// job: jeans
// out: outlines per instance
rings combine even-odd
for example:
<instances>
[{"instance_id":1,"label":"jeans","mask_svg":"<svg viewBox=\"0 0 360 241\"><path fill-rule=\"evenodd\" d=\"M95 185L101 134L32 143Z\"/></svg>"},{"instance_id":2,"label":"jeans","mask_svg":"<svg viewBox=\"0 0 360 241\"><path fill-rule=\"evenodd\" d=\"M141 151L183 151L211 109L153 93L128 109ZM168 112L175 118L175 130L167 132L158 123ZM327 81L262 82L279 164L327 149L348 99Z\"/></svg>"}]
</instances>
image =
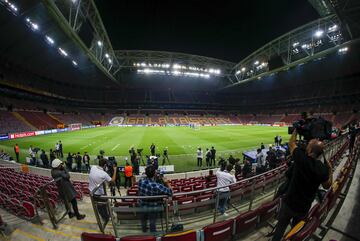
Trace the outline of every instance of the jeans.
<instances>
[{"instance_id":1,"label":"jeans","mask_svg":"<svg viewBox=\"0 0 360 241\"><path fill-rule=\"evenodd\" d=\"M147 232L147 220L149 220L150 232L154 233L155 231L156 233L156 220L158 211L158 207L149 207L145 205L141 205L141 206L143 209L143 211L141 217L142 232Z\"/></svg>"},{"instance_id":2,"label":"jeans","mask_svg":"<svg viewBox=\"0 0 360 241\"><path fill-rule=\"evenodd\" d=\"M197 160L197 166L201 167L202 165L202 158L198 157Z\"/></svg>"},{"instance_id":3,"label":"jeans","mask_svg":"<svg viewBox=\"0 0 360 241\"><path fill-rule=\"evenodd\" d=\"M306 216L306 213L299 213L294 211L284 202L282 202L280 210L278 216L278 222L275 229L274 234L272 241L280 241L282 238L290 221L292 220L291 226L293 227L294 226Z\"/></svg>"},{"instance_id":4,"label":"jeans","mask_svg":"<svg viewBox=\"0 0 360 241\"><path fill-rule=\"evenodd\" d=\"M218 209L220 213L220 214L224 214L227 207L227 204L230 197L230 192L228 191L226 192L219 192L219 202Z\"/></svg>"}]
</instances>

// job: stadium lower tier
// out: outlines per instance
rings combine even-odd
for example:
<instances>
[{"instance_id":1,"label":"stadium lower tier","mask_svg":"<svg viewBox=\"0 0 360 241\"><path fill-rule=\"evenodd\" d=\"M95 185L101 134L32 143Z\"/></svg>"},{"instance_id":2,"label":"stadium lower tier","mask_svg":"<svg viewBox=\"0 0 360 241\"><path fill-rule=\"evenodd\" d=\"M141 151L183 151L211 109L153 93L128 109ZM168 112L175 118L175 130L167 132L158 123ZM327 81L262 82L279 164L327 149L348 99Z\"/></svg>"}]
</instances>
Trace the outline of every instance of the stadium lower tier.
<instances>
[{"instance_id":1,"label":"stadium lower tier","mask_svg":"<svg viewBox=\"0 0 360 241\"><path fill-rule=\"evenodd\" d=\"M80 123L83 125L89 125L93 124L106 125L110 124L117 125L188 125L192 124L197 125L220 125L243 124L250 124L287 125L301 118L300 114L277 115L265 115L261 114L255 115L244 114L234 115L209 115L203 112L196 114L191 114L187 115L181 114L170 114L166 115L158 114L114 114L108 113L104 114L94 113L86 113L88 112L73 114L75 113L47 113L36 111L12 111L0 110L0 134L12 133L37 130L42 130L60 128L76 123ZM332 122L335 126L339 128L347 124L360 119L359 113L346 112L334 114L332 113L315 113L314 116L320 116Z\"/></svg>"}]
</instances>

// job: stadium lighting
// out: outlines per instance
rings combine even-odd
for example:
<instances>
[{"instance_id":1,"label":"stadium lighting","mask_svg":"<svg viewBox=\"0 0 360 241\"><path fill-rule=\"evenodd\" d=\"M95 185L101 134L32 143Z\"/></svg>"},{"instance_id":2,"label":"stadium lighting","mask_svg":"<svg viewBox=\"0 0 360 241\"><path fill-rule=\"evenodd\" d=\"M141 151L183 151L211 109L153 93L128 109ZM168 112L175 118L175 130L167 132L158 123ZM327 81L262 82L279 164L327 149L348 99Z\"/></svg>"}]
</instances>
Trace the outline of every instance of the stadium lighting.
<instances>
[{"instance_id":1,"label":"stadium lighting","mask_svg":"<svg viewBox=\"0 0 360 241\"><path fill-rule=\"evenodd\" d=\"M301 47L303 48L301 49L305 49L309 47L308 46L307 44L303 44Z\"/></svg>"},{"instance_id":2,"label":"stadium lighting","mask_svg":"<svg viewBox=\"0 0 360 241\"><path fill-rule=\"evenodd\" d=\"M238 70L238 72L237 70L235 74L237 75L241 73L241 70Z\"/></svg>"},{"instance_id":3,"label":"stadium lighting","mask_svg":"<svg viewBox=\"0 0 360 241\"><path fill-rule=\"evenodd\" d=\"M105 53L105 57L108 58L110 57L108 53Z\"/></svg>"},{"instance_id":4,"label":"stadium lighting","mask_svg":"<svg viewBox=\"0 0 360 241\"><path fill-rule=\"evenodd\" d=\"M112 64L112 61L109 57L108 60L109 64Z\"/></svg>"},{"instance_id":5,"label":"stadium lighting","mask_svg":"<svg viewBox=\"0 0 360 241\"><path fill-rule=\"evenodd\" d=\"M318 38L319 38L323 35L324 31L320 29L318 30L314 33L314 36Z\"/></svg>"},{"instance_id":6,"label":"stadium lighting","mask_svg":"<svg viewBox=\"0 0 360 241\"><path fill-rule=\"evenodd\" d=\"M97 41L97 45L100 47L104 44L100 41Z\"/></svg>"},{"instance_id":7,"label":"stadium lighting","mask_svg":"<svg viewBox=\"0 0 360 241\"><path fill-rule=\"evenodd\" d=\"M344 47L342 48L341 48L337 51L340 53L346 53L348 51L348 47Z\"/></svg>"},{"instance_id":8,"label":"stadium lighting","mask_svg":"<svg viewBox=\"0 0 360 241\"><path fill-rule=\"evenodd\" d=\"M60 47L58 49L60 53L61 54L66 57L68 56L67 52Z\"/></svg>"},{"instance_id":9,"label":"stadium lighting","mask_svg":"<svg viewBox=\"0 0 360 241\"><path fill-rule=\"evenodd\" d=\"M295 42L291 45L294 47L298 46L299 44L299 42Z\"/></svg>"},{"instance_id":10,"label":"stadium lighting","mask_svg":"<svg viewBox=\"0 0 360 241\"><path fill-rule=\"evenodd\" d=\"M258 65L259 63L259 61L255 61L254 64L254 65Z\"/></svg>"},{"instance_id":11,"label":"stadium lighting","mask_svg":"<svg viewBox=\"0 0 360 241\"><path fill-rule=\"evenodd\" d=\"M47 42L52 45L55 43L53 39L50 37L46 35L45 37Z\"/></svg>"},{"instance_id":12,"label":"stadium lighting","mask_svg":"<svg viewBox=\"0 0 360 241\"><path fill-rule=\"evenodd\" d=\"M72 59L72 63L74 66L78 66L77 62L73 60Z\"/></svg>"},{"instance_id":13,"label":"stadium lighting","mask_svg":"<svg viewBox=\"0 0 360 241\"><path fill-rule=\"evenodd\" d=\"M26 22L30 23L30 19L28 18L26 18Z\"/></svg>"},{"instance_id":14,"label":"stadium lighting","mask_svg":"<svg viewBox=\"0 0 360 241\"><path fill-rule=\"evenodd\" d=\"M31 26L33 30L38 30L39 28L38 24L34 23L31 23Z\"/></svg>"},{"instance_id":15,"label":"stadium lighting","mask_svg":"<svg viewBox=\"0 0 360 241\"><path fill-rule=\"evenodd\" d=\"M240 70L244 72L246 69L245 67L244 67Z\"/></svg>"},{"instance_id":16,"label":"stadium lighting","mask_svg":"<svg viewBox=\"0 0 360 241\"><path fill-rule=\"evenodd\" d=\"M13 4L8 5L10 6L10 8L16 12L18 11L18 8Z\"/></svg>"},{"instance_id":17,"label":"stadium lighting","mask_svg":"<svg viewBox=\"0 0 360 241\"><path fill-rule=\"evenodd\" d=\"M336 31L338 27L336 24L328 28L328 31L331 32Z\"/></svg>"}]
</instances>

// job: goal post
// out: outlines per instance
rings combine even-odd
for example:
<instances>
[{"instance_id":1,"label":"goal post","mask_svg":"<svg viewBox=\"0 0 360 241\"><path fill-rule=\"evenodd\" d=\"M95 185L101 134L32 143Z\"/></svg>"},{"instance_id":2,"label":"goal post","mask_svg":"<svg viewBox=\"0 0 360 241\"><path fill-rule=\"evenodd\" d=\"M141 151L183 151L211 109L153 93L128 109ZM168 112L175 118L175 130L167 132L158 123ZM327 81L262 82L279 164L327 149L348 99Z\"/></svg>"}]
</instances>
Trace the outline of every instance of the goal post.
<instances>
[{"instance_id":1,"label":"goal post","mask_svg":"<svg viewBox=\"0 0 360 241\"><path fill-rule=\"evenodd\" d=\"M72 131L78 130L82 129L82 123L72 123L74 124L69 124L69 129Z\"/></svg>"}]
</instances>

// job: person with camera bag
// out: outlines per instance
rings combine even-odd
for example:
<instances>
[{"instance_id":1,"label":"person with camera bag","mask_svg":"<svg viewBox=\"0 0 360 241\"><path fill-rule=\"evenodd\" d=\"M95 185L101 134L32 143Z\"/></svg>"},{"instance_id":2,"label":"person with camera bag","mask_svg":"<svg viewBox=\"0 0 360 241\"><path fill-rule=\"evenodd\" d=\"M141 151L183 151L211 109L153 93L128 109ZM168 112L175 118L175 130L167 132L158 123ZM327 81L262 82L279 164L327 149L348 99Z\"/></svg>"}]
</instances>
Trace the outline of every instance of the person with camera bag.
<instances>
[{"instance_id":1,"label":"person with camera bag","mask_svg":"<svg viewBox=\"0 0 360 241\"><path fill-rule=\"evenodd\" d=\"M300 221L305 218L314 200L320 184L326 189L330 188L332 184L332 168L331 164L327 159L323 162L319 160L323 155L324 149L324 143L316 139L311 139L307 144L305 148L298 147L296 143L297 131L295 128L289 141L289 146L293 161L286 174L288 184L284 191L283 200L278 216L278 222L274 231L272 241L279 241L281 240L288 225L291 220L291 226L295 226Z\"/></svg>"},{"instance_id":2,"label":"person with camera bag","mask_svg":"<svg viewBox=\"0 0 360 241\"><path fill-rule=\"evenodd\" d=\"M92 192L97 186L98 185L104 182L104 181L113 185L114 185L115 181L116 181L117 169L116 165L114 164L112 168L113 168L113 173L112 178L106 171L105 173L104 168L107 164L107 162L104 158L100 158L98 162L98 166L94 165L91 167L89 177L89 191ZM109 219L110 215L107 208L107 204L105 203L99 203L97 207L99 212L99 213L103 219L106 223ZM100 186L98 190L94 193L94 199L97 201L102 201L98 198L106 193L105 192L103 186Z\"/></svg>"},{"instance_id":3,"label":"person with camera bag","mask_svg":"<svg viewBox=\"0 0 360 241\"><path fill-rule=\"evenodd\" d=\"M139 180L139 196L152 196L165 195L172 196L172 191L171 186L168 181L161 178L156 177L156 168L152 165L148 165L145 170L146 177ZM153 200L155 199L139 199L140 206L144 209L141 219L142 231L147 233L147 220L149 219L150 232L155 233L156 231L156 219L159 212L157 208L161 207L163 203L161 199Z\"/></svg>"}]
</instances>

